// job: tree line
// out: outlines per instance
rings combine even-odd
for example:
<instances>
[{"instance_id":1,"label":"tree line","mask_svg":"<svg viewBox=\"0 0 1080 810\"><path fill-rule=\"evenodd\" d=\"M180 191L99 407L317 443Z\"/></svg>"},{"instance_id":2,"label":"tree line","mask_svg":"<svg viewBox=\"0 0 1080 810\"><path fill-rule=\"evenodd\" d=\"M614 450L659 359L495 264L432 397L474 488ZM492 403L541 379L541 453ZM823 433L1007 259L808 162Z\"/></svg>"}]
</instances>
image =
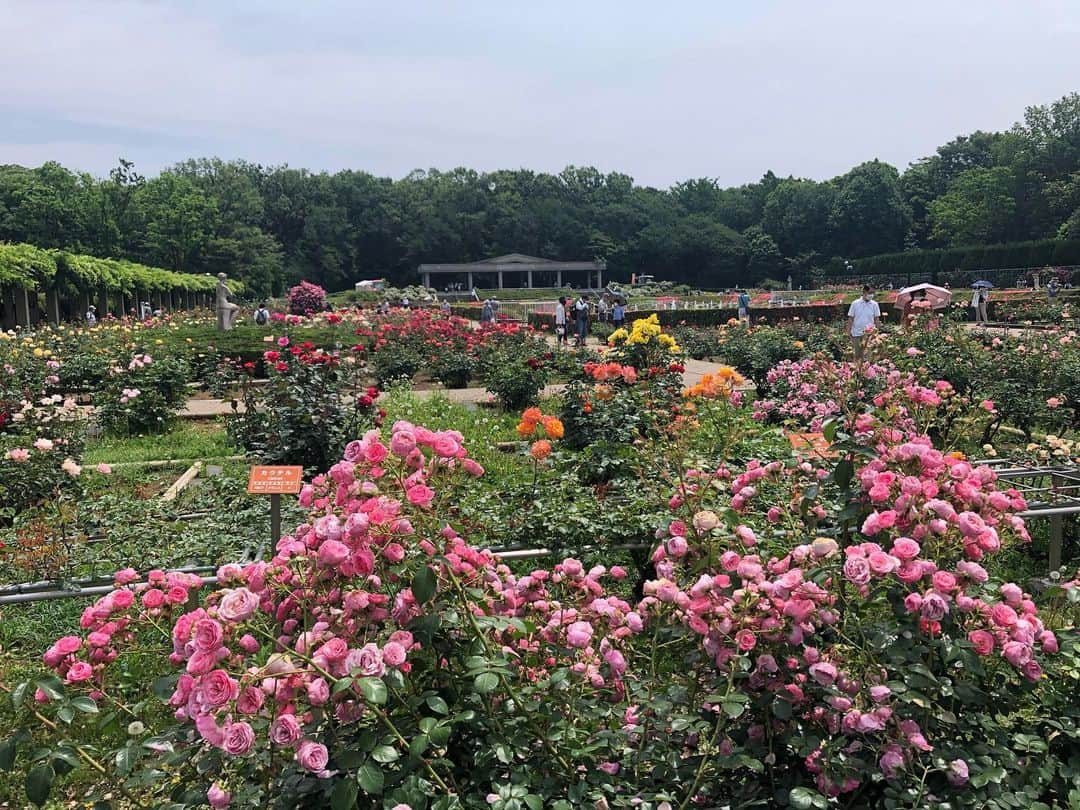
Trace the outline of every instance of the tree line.
<instances>
[{"instance_id":1,"label":"tree line","mask_svg":"<svg viewBox=\"0 0 1080 810\"><path fill-rule=\"evenodd\" d=\"M636 272L710 288L746 285L768 277L806 279L812 269L843 266L860 258L899 251L1080 237L1080 94L1072 93L1049 105L1028 107L1021 121L1005 132L977 132L955 138L902 171L880 160L867 161L828 181L778 177L770 171L757 182L726 188L710 177L687 180L665 189L636 185L630 175L572 166L555 175L523 169L480 172L469 169L415 171L398 180L352 170L330 173L209 158L186 160L148 179L123 158L105 179L48 162L38 168L0 165L0 240L131 260L180 272L228 272L257 294L276 293L302 277L336 290L363 278L385 277L398 284L416 282L416 266L424 262L467 262L515 251L559 260L604 259L611 277L624 280Z\"/></svg>"}]
</instances>

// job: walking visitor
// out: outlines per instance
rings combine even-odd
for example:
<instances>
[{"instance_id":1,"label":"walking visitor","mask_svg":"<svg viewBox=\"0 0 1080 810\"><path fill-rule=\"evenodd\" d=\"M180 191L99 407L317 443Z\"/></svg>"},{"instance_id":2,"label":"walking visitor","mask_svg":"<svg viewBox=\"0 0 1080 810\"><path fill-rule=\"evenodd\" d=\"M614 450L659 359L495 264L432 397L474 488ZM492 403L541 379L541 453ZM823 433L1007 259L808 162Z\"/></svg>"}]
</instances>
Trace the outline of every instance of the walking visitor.
<instances>
[{"instance_id":1,"label":"walking visitor","mask_svg":"<svg viewBox=\"0 0 1080 810\"><path fill-rule=\"evenodd\" d=\"M861 297L852 302L849 308L847 327L852 340L856 363L862 361L865 347L867 332L877 328L881 314L879 305L873 298L873 288L869 285L864 285Z\"/></svg>"}]
</instances>

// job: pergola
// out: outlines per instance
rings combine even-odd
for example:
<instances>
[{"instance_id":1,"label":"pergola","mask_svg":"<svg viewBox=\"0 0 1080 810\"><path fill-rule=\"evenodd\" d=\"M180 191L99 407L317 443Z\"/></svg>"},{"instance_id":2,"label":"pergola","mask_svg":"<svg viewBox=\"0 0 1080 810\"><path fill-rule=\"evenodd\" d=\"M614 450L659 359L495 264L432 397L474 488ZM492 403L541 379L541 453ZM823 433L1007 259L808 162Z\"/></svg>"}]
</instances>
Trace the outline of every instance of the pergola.
<instances>
[{"instance_id":1,"label":"pergola","mask_svg":"<svg viewBox=\"0 0 1080 810\"><path fill-rule=\"evenodd\" d=\"M985 459L975 463L991 467L996 474L999 481L1016 489L1027 501L1028 509L1018 514L1025 519L1046 518L1050 520L1050 536L1049 563L1051 571L1059 568L1062 560L1063 522L1066 516L1080 514L1080 466L1068 463L1039 465L1008 459Z\"/></svg>"},{"instance_id":2,"label":"pergola","mask_svg":"<svg viewBox=\"0 0 1080 810\"><path fill-rule=\"evenodd\" d=\"M446 289L448 284L461 280L470 291L474 286L489 287L477 281L487 280L496 282L490 286L500 289L544 287L562 288L565 282L584 282L576 285L589 289L601 289L603 285L602 275L607 263L600 261L580 261L562 262L516 253L469 263L434 264L423 264L417 269L425 287L433 287L433 277L438 277L442 282L442 289ZM511 275L510 281L519 282L507 284L507 274Z\"/></svg>"}]
</instances>

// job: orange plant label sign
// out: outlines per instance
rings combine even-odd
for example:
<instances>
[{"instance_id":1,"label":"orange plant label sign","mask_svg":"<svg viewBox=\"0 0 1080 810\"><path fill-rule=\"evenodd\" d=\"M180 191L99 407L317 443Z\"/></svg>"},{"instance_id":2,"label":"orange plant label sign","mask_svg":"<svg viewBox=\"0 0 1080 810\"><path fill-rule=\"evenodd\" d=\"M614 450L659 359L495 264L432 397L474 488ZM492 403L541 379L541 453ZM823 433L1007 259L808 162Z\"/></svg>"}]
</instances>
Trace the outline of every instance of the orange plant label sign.
<instances>
[{"instance_id":1,"label":"orange plant label sign","mask_svg":"<svg viewBox=\"0 0 1080 810\"><path fill-rule=\"evenodd\" d=\"M820 433L809 433L787 432L787 437L797 455L814 455L824 458L836 458L839 454L834 451L830 451L830 442Z\"/></svg>"},{"instance_id":2,"label":"orange plant label sign","mask_svg":"<svg viewBox=\"0 0 1080 810\"><path fill-rule=\"evenodd\" d=\"M303 466L253 466L251 470L247 490L248 494L294 494L300 491L302 482Z\"/></svg>"}]
</instances>

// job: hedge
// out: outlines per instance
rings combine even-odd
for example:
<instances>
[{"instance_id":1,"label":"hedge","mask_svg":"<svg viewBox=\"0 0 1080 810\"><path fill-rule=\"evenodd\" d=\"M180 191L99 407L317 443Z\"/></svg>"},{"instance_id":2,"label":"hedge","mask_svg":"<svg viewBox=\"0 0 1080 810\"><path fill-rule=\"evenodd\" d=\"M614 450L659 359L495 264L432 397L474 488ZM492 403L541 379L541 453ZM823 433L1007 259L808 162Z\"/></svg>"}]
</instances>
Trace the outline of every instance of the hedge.
<instances>
[{"instance_id":1,"label":"hedge","mask_svg":"<svg viewBox=\"0 0 1080 810\"><path fill-rule=\"evenodd\" d=\"M16 286L31 290L66 284L87 292L100 290L131 293L137 290L154 291L183 290L193 292L214 292L217 286L216 276L180 273L124 260L107 259L57 250L47 250L26 244L12 244L0 243L0 286ZM243 282L230 279L227 283L233 294L243 291Z\"/></svg>"},{"instance_id":2,"label":"hedge","mask_svg":"<svg viewBox=\"0 0 1080 810\"><path fill-rule=\"evenodd\" d=\"M1047 240L933 250L918 250L873 256L854 260L855 274L861 277L875 275L902 276L927 274L935 278L941 272L1028 268L1080 264L1080 240ZM828 270L839 270L832 265Z\"/></svg>"}]
</instances>

